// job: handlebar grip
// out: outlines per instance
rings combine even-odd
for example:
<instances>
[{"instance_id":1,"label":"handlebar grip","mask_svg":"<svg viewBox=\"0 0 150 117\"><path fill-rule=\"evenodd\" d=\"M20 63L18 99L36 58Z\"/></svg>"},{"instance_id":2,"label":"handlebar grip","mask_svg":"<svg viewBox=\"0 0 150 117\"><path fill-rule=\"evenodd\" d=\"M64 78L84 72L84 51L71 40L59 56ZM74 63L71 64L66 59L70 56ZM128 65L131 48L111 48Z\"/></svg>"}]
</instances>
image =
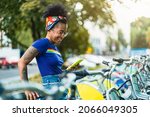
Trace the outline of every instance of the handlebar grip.
<instances>
[{"instance_id":1,"label":"handlebar grip","mask_svg":"<svg viewBox=\"0 0 150 117\"><path fill-rule=\"evenodd\" d=\"M119 58L114 58L111 60L118 62L119 63L123 63L123 59Z\"/></svg>"},{"instance_id":2,"label":"handlebar grip","mask_svg":"<svg viewBox=\"0 0 150 117\"><path fill-rule=\"evenodd\" d=\"M146 55L141 55L141 58L146 58L148 56Z\"/></svg>"},{"instance_id":3,"label":"handlebar grip","mask_svg":"<svg viewBox=\"0 0 150 117\"><path fill-rule=\"evenodd\" d=\"M109 63L111 63L103 60L102 63L108 66L109 66Z\"/></svg>"},{"instance_id":4,"label":"handlebar grip","mask_svg":"<svg viewBox=\"0 0 150 117\"><path fill-rule=\"evenodd\" d=\"M102 69L102 72L106 73L104 72L108 72L112 69Z\"/></svg>"},{"instance_id":5,"label":"handlebar grip","mask_svg":"<svg viewBox=\"0 0 150 117\"><path fill-rule=\"evenodd\" d=\"M117 58L113 58L112 60L118 62L119 63L123 63L125 61L130 61L130 59Z\"/></svg>"}]
</instances>

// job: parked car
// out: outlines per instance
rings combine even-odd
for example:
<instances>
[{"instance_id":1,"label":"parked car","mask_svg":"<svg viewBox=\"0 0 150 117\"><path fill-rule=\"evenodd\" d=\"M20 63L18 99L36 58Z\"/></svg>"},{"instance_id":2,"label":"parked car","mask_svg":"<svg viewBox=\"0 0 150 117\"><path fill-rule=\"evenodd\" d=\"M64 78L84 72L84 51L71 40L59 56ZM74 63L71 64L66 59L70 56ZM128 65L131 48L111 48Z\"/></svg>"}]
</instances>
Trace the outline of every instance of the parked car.
<instances>
[{"instance_id":1,"label":"parked car","mask_svg":"<svg viewBox=\"0 0 150 117\"><path fill-rule=\"evenodd\" d=\"M6 57L1 57L0 60L0 68L4 68L2 67L6 68L9 68L10 64L8 60L7 61Z\"/></svg>"},{"instance_id":2,"label":"parked car","mask_svg":"<svg viewBox=\"0 0 150 117\"><path fill-rule=\"evenodd\" d=\"M17 67L18 63L18 58L16 57L9 57L8 61L9 63L9 67Z\"/></svg>"},{"instance_id":3,"label":"parked car","mask_svg":"<svg viewBox=\"0 0 150 117\"><path fill-rule=\"evenodd\" d=\"M8 68L17 67L18 61L20 57L21 53L20 49L13 49L9 47L2 47L4 48L0 48L0 53L1 63L0 67Z\"/></svg>"},{"instance_id":4,"label":"parked car","mask_svg":"<svg viewBox=\"0 0 150 117\"><path fill-rule=\"evenodd\" d=\"M18 63L18 59L14 58L9 58L9 59L5 57L0 57L0 68L12 68L17 67Z\"/></svg>"}]
</instances>

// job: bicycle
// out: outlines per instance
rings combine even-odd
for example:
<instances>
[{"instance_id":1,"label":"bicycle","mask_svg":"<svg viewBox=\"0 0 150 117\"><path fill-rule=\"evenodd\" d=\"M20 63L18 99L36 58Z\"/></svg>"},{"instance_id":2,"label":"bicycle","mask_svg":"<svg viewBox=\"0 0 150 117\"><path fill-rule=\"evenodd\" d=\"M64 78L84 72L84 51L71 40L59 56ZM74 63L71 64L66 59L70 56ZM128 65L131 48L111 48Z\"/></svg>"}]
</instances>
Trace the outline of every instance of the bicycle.
<instances>
[{"instance_id":1,"label":"bicycle","mask_svg":"<svg viewBox=\"0 0 150 117\"><path fill-rule=\"evenodd\" d=\"M149 90L142 86L144 85L140 83L144 83L141 79L142 73L148 73L149 69L146 67L150 59L145 59L145 63L142 57L142 64L146 64L146 65L137 67L136 64L139 64L139 60L136 58L129 58L128 60L126 59L114 59L112 60L118 63L114 63L105 61L102 63L108 65L108 68L104 69L96 70L86 70L86 69L75 71L66 71L59 75L62 77L62 83L63 85L59 87L53 87L52 89L48 90L44 89L41 85L33 83L21 82L9 85L6 85L1 82L0 83L0 99L25 99L24 90L31 90L39 92L41 94L46 96L46 99L58 99L58 97L62 95L62 92L66 89L70 88L70 92L68 95L68 100L97 100L95 99L102 100L129 100L142 99L146 100L150 99L150 95L147 94L146 90ZM145 71L141 73L141 72L144 68ZM143 81L147 81L149 80L145 80ZM92 83L94 82L95 84Z\"/></svg>"},{"instance_id":2,"label":"bicycle","mask_svg":"<svg viewBox=\"0 0 150 117\"><path fill-rule=\"evenodd\" d=\"M6 83L0 82L0 99L7 100L25 100L26 98L25 94L24 93L25 90L30 90L35 91L42 95L46 97L45 99L48 100L56 99L56 100L60 98L63 93L66 89L70 89L71 91L70 95L68 95L68 100L79 100L83 99L78 92L77 94L78 90L77 86L78 84L74 81L76 81L84 77L81 73L81 71L72 72L68 72L66 71L59 75L62 80L62 85L60 87L54 86L50 89L49 90L44 88L43 86L37 83L25 82L26 81L18 82L16 84L15 80L13 84L12 82L11 85L8 83Z\"/></svg>"},{"instance_id":3,"label":"bicycle","mask_svg":"<svg viewBox=\"0 0 150 117\"><path fill-rule=\"evenodd\" d=\"M63 84L65 85L59 87L55 86L54 86L50 89L49 90L44 88L43 86L37 83L34 83L23 81L18 82L18 80L14 81L14 83L9 84L1 82L0 83L0 99L5 100L25 100L26 98L25 94L24 93L25 90L30 90L35 91L42 95L46 96L46 99L57 99L62 95L65 90L66 89L70 87L76 77L72 74L68 74L67 75L66 75L61 77L64 77ZM68 75L69 75L69 77L68 78L64 78Z\"/></svg>"},{"instance_id":4,"label":"bicycle","mask_svg":"<svg viewBox=\"0 0 150 117\"><path fill-rule=\"evenodd\" d=\"M134 100L137 99L148 100L150 97L150 96L145 93L141 92L142 87L143 85L141 84L142 80L136 77L138 73L139 76L140 71L139 64L140 62L136 59L133 57L132 59L131 57L127 63L125 63L126 59L125 62L122 58L121 60L119 59L112 59L117 62L119 62L112 65L110 65L108 66L112 69L111 71L113 72L109 73L111 74L117 72L121 72L125 75L123 75L123 78L120 74L118 78L120 79L124 79L125 81L118 89L114 87L113 87L107 91L107 96L109 97L111 93L118 95L125 99L130 99ZM122 92L123 91L119 92L119 91L124 84L125 86L125 84L129 87L127 88L124 87L124 89L128 89L129 90L125 90ZM116 77L115 75L114 79L111 75L110 76L111 81L113 81ZM124 95L125 93L129 94L125 96ZM138 63L138 66L134 65ZM143 66L141 66L141 67L143 71ZM130 90L130 94L129 92ZM114 83L115 85L115 82Z\"/></svg>"}]
</instances>

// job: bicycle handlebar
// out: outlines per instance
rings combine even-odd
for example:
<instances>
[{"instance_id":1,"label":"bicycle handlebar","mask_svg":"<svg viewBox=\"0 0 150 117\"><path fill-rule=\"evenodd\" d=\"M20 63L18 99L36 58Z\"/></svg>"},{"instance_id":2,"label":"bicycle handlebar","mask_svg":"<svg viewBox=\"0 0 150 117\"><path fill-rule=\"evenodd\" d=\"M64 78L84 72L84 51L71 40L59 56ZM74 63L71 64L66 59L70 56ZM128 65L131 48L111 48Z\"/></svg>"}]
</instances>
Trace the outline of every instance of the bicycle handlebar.
<instances>
[{"instance_id":1,"label":"bicycle handlebar","mask_svg":"<svg viewBox=\"0 0 150 117\"><path fill-rule=\"evenodd\" d=\"M48 89L46 89L41 85L37 83L33 83L24 81L12 84L7 84L0 82L0 99L16 99L15 95L13 94L19 92L21 93L17 95L20 96L19 99L26 99L22 97L25 97L23 96L22 96L24 91L27 90L35 91L42 95L43 95L51 99L56 98L60 98L56 95L62 95L65 90L70 87L73 82L75 78L75 76L73 76L69 75L69 77L66 75L67 78L64 78L62 83L64 84L62 89L62 86L58 87L59 86L53 86L52 88Z\"/></svg>"},{"instance_id":2,"label":"bicycle handlebar","mask_svg":"<svg viewBox=\"0 0 150 117\"><path fill-rule=\"evenodd\" d=\"M30 90L39 92L41 95L52 96L59 92L60 92L60 91L59 87L55 86L48 90L43 87L42 85L35 83L28 82L22 81L24 82L21 82L13 84L6 85L5 83L0 82L0 96L16 91L16 92L19 91ZM74 81L80 78L80 79L88 75L98 75L96 74L104 75L104 73L100 71L92 71L84 70L80 70L78 71L70 72L66 72L62 74L61 73L61 77L63 77L64 90L67 88L69 88ZM75 74L75 76L67 76L68 74L72 74L71 73ZM68 78L65 78L66 77Z\"/></svg>"},{"instance_id":3,"label":"bicycle handlebar","mask_svg":"<svg viewBox=\"0 0 150 117\"><path fill-rule=\"evenodd\" d=\"M115 61L119 63L123 63L125 61L130 61L130 59L118 58L114 58L111 60Z\"/></svg>"},{"instance_id":4,"label":"bicycle handlebar","mask_svg":"<svg viewBox=\"0 0 150 117\"><path fill-rule=\"evenodd\" d=\"M38 92L44 95L49 95L47 96L54 95L58 90L58 88L56 87L51 87L53 88L49 90L45 89L40 85L36 83L22 82L18 82L20 83L15 83L15 86L14 84L8 85L7 85L0 83L0 95L6 94L10 93L14 91L20 91L29 90L33 90Z\"/></svg>"},{"instance_id":5,"label":"bicycle handlebar","mask_svg":"<svg viewBox=\"0 0 150 117\"><path fill-rule=\"evenodd\" d=\"M84 70L73 71L72 73L73 73L77 76L86 77L84 76L93 75L103 75L101 76L105 77L104 73L108 71L108 69L106 70L100 70L102 71L98 70L88 70L84 69ZM110 70L110 69L109 68L109 70Z\"/></svg>"},{"instance_id":6,"label":"bicycle handlebar","mask_svg":"<svg viewBox=\"0 0 150 117\"><path fill-rule=\"evenodd\" d=\"M107 61L103 60L102 63L108 66L111 66L111 63Z\"/></svg>"}]
</instances>

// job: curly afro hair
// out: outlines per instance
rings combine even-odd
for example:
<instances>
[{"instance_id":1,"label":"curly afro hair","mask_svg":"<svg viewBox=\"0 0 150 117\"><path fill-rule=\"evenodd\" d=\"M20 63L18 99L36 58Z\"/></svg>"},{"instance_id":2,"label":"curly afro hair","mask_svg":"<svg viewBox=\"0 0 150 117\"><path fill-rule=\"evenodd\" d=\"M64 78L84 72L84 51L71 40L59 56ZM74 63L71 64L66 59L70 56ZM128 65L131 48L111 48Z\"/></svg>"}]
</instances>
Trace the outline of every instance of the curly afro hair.
<instances>
[{"instance_id":1,"label":"curly afro hair","mask_svg":"<svg viewBox=\"0 0 150 117\"><path fill-rule=\"evenodd\" d=\"M44 12L43 17L44 18L48 17L49 16L62 16L67 18L68 20L67 12L63 5L61 4L52 4L48 6L46 11Z\"/></svg>"}]
</instances>

